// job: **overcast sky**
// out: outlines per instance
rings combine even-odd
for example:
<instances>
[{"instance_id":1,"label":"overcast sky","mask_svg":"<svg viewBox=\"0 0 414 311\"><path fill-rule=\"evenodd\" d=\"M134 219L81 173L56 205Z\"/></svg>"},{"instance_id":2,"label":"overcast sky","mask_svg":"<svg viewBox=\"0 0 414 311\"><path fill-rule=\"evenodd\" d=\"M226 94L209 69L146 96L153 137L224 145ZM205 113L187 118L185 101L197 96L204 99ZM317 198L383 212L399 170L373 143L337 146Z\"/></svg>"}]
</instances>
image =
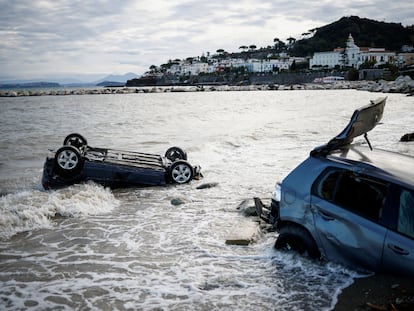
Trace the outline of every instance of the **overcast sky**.
<instances>
[{"instance_id":1,"label":"overcast sky","mask_svg":"<svg viewBox=\"0 0 414 311\"><path fill-rule=\"evenodd\" d=\"M289 37L300 38L301 34L311 29L331 23L345 16L355 15L380 21L401 23L405 26L414 24L414 1L400 0L311 0L307 1L285 0L98 0L0 0L0 81L15 79L24 79L75 77L85 81L90 81L101 78L109 74L122 74L133 72L139 75L145 72L152 65L160 65L176 58L180 59L214 52L221 48L231 52L239 51L240 46L253 44L259 47L272 45L274 37L284 41Z\"/></svg>"}]
</instances>

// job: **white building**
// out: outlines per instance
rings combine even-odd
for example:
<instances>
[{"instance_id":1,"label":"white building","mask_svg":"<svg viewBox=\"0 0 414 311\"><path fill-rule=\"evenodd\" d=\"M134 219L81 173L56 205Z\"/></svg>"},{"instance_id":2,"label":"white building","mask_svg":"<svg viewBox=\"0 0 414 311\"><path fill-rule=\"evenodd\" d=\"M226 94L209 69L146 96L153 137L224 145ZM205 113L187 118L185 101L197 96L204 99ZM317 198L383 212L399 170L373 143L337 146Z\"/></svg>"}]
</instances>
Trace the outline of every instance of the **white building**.
<instances>
[{"instance_id":1,"label":"white building","mask_svg":"<svg viewBox=\"0 0 414 311\"><path fill-rule=\"evenodd\" d=\"M400 67L407 66L409 66L414 65L414 53L401 53L397 55L397 61Z\"/></svg>"},{"instance_id":2,"label":"white building","mask_svg":"<svg viewBox=\"0 0 414 311\"><path fill-rule=\"evenodd\" d=\"M252 59L245 61L241 62L233 61L232 63L232 67L244 67L248 72L255 73L270 73L282 70L288 70L292 64L293 59L287 58L279 59L263 59L265 60Z\"/></svg>"},{"instance_id":3,"label":"white building","mask_svg":"<svg viewBox=\"0 0 414 311\"><path fill-rule=\"evenodd\" d=\"M343 51L335 50L332 52L318 52L314 53L314 55L310 60L309 65L311 69L319 67L335 68L333 67L337 66L342 66L343 64L344 55Z\"/></svg>"},{"instance_id":4,"label":"white building","mask_svg":"<svg viewBox=\"0 0 414 311\"><path fill-rule=\"evenodd\" d=\"M359 55L359 60L358 64L359 66L365 62L368 61L375 62L376 66L381 65L388 63L394 63L396 60L396 56L395 52L386 51L384 48L367 48L365 49L361 49L361 51Z\"/></svg>"},{"instance_id":5,"label":"white building","mask_svg":"<svg viewBox=\"0 0 414 311\"><path fill-rule=\"evenodd\" d=\"M345 49L338 48L331 52L316 52L310 60L309 65L311 69L317 69L322 67L331 69L337 66L342 67L344 66L358 68L366 61L374 61L376 66L388 63L394 63L396 54L393 52L387 51L383 48L361 48L356 45L351 34L350 34L347 40L346 47Z\"/></svg>"},{"instance_id":6,"label":"white building","mask_svg":"<svg viewBox=\"0 0 414 311\"><path fill-rule=\"evenodd\" d=\"M167 71L169 74L178 75L197 75L201 73L205 73L209 72L209 65L210 64L197 61L189 62L185 61L181 61L177 64L173 64Z\"/></svg>"}]
</instances>

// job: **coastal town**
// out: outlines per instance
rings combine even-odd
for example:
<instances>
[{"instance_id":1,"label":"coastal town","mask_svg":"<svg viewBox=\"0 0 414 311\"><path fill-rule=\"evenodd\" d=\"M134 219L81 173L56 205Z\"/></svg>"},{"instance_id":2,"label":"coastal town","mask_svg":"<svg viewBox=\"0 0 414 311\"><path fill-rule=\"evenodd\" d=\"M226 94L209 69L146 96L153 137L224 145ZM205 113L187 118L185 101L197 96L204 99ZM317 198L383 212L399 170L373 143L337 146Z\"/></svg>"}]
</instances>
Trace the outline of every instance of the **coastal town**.
<instances>
[{"instance_id":1,"label":"coastal town","mask_svg":"<svg viewBox=\"0 0 414 311\"><path fill-rule=\"evenodd\" d=\"M289 71L293 66L297 66L303 64L310 70L315 71L330 69L339 69L345 67L351 67L357 69L367 63L372 63L374 67L378 68L386 64L392 64L400 67L409 66L414 64L414 50L413 46L402 46L402 54L387 50L383 47L360 47L356 45L351 33L349 34L345 47L339 47L331 51L315 52L312 58L302 57L292 57L288 55L289 48L293 43L288 43L286 51L275 54L269 54L264 58L249 58L247 51L254 52L256 47L241 46L245 50L241 54L242 57L232 58L223 49L217 50L217 54L211 55L207 51L207 56L203 55L198 57L172 61L159 67L155 66L151 66L150 71L145 75L170 75L181 76L220 73L224 72L228 69L235 70L240 70L250 73L277 73ZM276 40L275 51L280 42Z\"/></svg>"},{"instance_id":2,"label":"coastal town","mask_svg":"<svg viewBox=\"0 0 414 311\"><path fill-rule=\"evenodd\" d=\"M332 83L348 81L378 81L382 79L390 81L401 75L407 76L412 78L414 62L414 49L412 45L403 45L398 52L389 50L384 47L361 47L357 45L351 33L344 40L344 46L328 51L315 52L309 57L290 56L290 52L294 46L295 40L290 40L286 45L278 39L274 39L274 45L266 48L257 49L255 45L239 47L243 52L235 53L230 53L220 49L214 54L206 53L199 57L191 57L181 60L177 59L158 66L152 65L143 76L127 81L126 87L159 86L203 86L203 91L205 86L223 86L270 85L270 89L303 88L310 87L303 85L311 83ZM347 84L348 88L359 88L361 84ZM407 92L412 93L412 89Z\"/></svg>"}]
</instances>

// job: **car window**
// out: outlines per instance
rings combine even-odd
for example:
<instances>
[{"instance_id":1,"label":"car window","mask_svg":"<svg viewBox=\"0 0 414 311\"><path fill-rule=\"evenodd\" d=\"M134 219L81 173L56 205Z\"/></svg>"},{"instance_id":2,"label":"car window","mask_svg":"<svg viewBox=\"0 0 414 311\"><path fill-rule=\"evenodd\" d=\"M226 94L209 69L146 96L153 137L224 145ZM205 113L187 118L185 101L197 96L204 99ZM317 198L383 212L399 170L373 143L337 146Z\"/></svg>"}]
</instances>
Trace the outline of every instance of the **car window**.
<instances>
[{"instance_id":1,"label":"car window","mask_svg":"<svg viewBox=\"0 0 414 311\"><path fill-rule=\"evenodd\" d=\"M356 213L364 217L377 222L381 219L383 206L388 188L388 184L379 180L368 176L356 174L350 171L342 169L327 169L318 179L312 189L314 195L331 202L339 206Z\"/></svg>"},{"instance_id":2,"label":"car window","mask_svg":"<svg viewBox=\"0 0 414 311\"><path fill-rule=\"evenodd\" d=\"M399 204L398 219L397 228L398 232L402 233L414 239L414 192L406 189L402 189L399 198Z\"/></svg>"},{"instance_id":3,"label":"car window","mask_svg":"<svg viewBox=\"0 0 414 311\"><path fill-rule=\"evenodd\" d=\"M315 183L317 184L316 191L316 195L328 201L333 201L334 199L335 191L338 180L341 175L342 171L334 170L330 170L324 175L322 175L322 177L319 182Z\"/></svg>"}]
</instances>

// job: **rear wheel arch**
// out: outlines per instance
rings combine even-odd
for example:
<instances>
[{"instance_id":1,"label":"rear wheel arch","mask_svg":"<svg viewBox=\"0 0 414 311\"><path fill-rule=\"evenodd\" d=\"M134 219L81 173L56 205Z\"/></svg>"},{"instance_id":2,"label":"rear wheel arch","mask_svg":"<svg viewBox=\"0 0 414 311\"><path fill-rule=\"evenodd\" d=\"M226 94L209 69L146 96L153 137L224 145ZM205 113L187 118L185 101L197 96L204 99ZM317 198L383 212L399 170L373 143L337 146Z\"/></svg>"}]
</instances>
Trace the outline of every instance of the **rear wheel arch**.
<instances>
[{"instance_id":1,"label":"rear wheel arch","mask_svg":"<svg viewBox=\"0 0 414 311\"><path fill-rule=\"evenodd\" d=\"M279 235L276 240L275 245L275 249L286 250L292 250L296 251L301 254L307 254L310 258L317 259L321 259L321 253L318 248L316 242L308 230L308 229L301 225L293 222L281 222L278 226Z\"/></svg>"}]
</instances>

